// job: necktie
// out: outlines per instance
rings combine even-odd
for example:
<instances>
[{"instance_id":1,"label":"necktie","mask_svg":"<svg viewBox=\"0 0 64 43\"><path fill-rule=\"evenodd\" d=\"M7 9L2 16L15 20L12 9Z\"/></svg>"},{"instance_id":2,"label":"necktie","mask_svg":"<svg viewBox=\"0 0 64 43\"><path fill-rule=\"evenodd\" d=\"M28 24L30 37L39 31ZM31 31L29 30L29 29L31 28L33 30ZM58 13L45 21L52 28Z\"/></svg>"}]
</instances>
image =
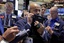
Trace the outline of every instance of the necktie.
<instances>
[{"instance_id":1,"label":"necktie","mask_svg":"<svg viewBox=\"0 0 64 43\"><path fill-rule=\"evenodd\" d=\"M8 27L8 23L9 19L8 20L8 16L7 14L6 20L6 24Z\"/></svg>"}]
</instances>

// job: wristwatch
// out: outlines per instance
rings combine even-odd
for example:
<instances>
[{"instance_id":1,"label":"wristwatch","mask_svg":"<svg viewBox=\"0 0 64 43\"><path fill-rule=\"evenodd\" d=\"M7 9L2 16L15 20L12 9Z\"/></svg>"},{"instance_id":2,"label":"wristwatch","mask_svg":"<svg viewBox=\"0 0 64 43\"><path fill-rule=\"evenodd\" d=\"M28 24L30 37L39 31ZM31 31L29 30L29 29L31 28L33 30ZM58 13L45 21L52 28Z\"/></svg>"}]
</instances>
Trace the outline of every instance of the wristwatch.
<instances>
[{"instance_id":1,"label":"wristwatch","mask_svg":"<svg viewBox=\"0 0 64 43\"><path fill-rule=\"evenodd\" d=\"M0 42L1 43L8 43L10 42L6 41L7 40L3 37L1 38L3 38Z\"/></svg>"}]
</instances>

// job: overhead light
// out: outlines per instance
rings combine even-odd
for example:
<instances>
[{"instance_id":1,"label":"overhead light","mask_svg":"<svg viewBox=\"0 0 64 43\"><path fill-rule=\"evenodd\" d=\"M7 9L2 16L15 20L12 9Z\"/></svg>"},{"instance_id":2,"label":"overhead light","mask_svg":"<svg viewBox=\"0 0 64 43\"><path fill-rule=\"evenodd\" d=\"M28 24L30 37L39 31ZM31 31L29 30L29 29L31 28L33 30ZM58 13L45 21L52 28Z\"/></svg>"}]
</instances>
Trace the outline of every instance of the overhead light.
<instances>
[{"instance_id":1,"label":"overhead light","mask_svg":"<svg viewBox=\"0 0 64 43\"><path fill-rule=\"evenodd\" d=\"M3 2L6 2L8 0L3 0Z\"/></svg>"},{"instance_id":2,"label":"overhead light","mask_svg":"<svg viewBox=\"0 0 64 43\"><path fill-rule=\"evenodd\" d=\"M44 0L44 2L51 2L53 0Z\"/></svg>"},{"instance_id":3,"label":"overhead light","mask_svg":"<svg viewBox=\"0 0 64 43\"><path fill-rule=\"evenodd\" d=\"M53 6L63 6L63 4L56 4Z\"/></svg>"}]
</instances>

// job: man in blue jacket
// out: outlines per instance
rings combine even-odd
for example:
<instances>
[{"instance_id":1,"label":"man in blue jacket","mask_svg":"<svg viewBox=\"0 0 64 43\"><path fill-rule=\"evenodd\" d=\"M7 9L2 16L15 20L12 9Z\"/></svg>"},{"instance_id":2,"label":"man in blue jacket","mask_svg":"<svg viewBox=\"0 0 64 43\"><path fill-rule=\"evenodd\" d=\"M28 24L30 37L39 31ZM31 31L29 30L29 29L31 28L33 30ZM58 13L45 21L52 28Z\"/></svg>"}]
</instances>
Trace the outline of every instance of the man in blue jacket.
<instances>
[{"instance_id":1,"label":"man in blue jacket","mask_svg":"<svg viewBox=\"0 0 64 43\"><path fill-rule=\"evenodd\" d=\"M9 2L8 1L5 5L5 9L6 11L1 14L0 13L0 17L2 17L2 23L5 27L10 26L14 26L14 24L16 21L15 17L16 19L16 15L12 13L12 12L14 8L14 7L13 3Z\"/></svg>"},{"instance_id":2,"label":"man in blue jacket","mask_svg":"<svg viewBox=\"0 0 64 43\"><path fill-rule=\"evenodd\" d=\"M61 43L64 43L63 39L64 40L64 36L63 35L64 34L64 21L58 17L58 8L57 7L53 7L50 9L51 19L46 22L45 25L47 27L45 28L46 30L49 33L49 36L48 37L50 38L50 43L60 43L61 42ZM49 37L50 36L50 37Z\"/></svg>"}]
</instances>

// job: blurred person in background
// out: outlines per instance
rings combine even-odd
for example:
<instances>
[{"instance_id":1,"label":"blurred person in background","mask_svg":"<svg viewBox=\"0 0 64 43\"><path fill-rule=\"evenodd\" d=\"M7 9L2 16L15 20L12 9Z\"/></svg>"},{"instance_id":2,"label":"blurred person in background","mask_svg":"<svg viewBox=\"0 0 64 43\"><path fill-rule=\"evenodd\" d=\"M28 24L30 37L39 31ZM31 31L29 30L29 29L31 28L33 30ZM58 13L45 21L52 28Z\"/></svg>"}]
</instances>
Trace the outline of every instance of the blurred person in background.
<instances>
[{"instance_id":1,"label":"blurred person in background","mask_svg":"<svg viewBox=\"0 0 64 43\"><path fill-rule=\"evenodd\" d=\"M51 15L49 13L47 16L47 20L50 20L51 19Z\"/></svg>"},{"instance_id":2,"label":"blurred person in background","mask_svg":"<svg viewBox=\"0 0 64 43\"><path fill-rule=\"evenodd\" d=\"M27 10L23 10L22 18L23 17L24 18L25 16L26 18L29 12Z\"/></svg>"},{"instance_id":3,"label":"blurred person in background","mask_svg":"<svg viewBox=\"0 0 64 43\"><path fill-rule=\"evenodd\" d=\"M54 7L50 8L51 19L46 21L45 26L46 27L45 30L49 33L48 36L49 34L48 38L51 38L49 40L51 41L48 43L64 43L63 39L64 41L64 35L63 37L64 33L64 27L63 29L64 25L64 21L63 20L59 18L58 13L58 8L57 7Z\"/></svg>"},{"instance_id":4,"label":"blurred person in background","mask_svg":"<svg viewBox=\"0 0 64 43\"><path fill-rule=\"evenodd\" d=\"M5 16L0 16L0 43L8 43L13 40L16 36L16 35L19 31L17 26L16 26L9 28L4 32L4 26L2 24L2 20L4 17ZM2 1L3 0L0 0L0 4Z\"/></svg>"},{"instance_id":5,"label":"blurred person in background","mask_svg":"<svg viewBox=\"0 0 64 43\"><path fill-rule=\"evenodd\" d=\"M17 21L22 19L28 14L25 14L29 12L26 10L21 11L23 10L19 10L18 12L18 16Z\"/></svg>"},{"instance_id":6,"label":"blurred person in background","mask_svg":"<svg viewBox=\"0 0 64 43\"><path fill-rule=\"evenodd\" d=\"M2 19L0 17L0 36L4 33L4 26L2 24ZM0 0L0 3L2 3L2 0ZM2 38L0 38L0 39L1 39Z\"/></svg>"},{"instance_id":7,"label":"blurred person in background","mask_svg":"<svg viewBox=\"0 0 64 43\"><path fill-rule=\"evenodd\" d=\"M3 27L12 26L14 25L14 20L12 18L16 18L16 15L11 12L14 10L14 4L11 2L7 2L5 5L5 12L4 12L1 14L0 15L1 16L3 17L2 20L3 23L1 23L5 26ZM14 16L15 17L13 17L13 16Z\"/></svg>"},{"instance_id":8,"label":"blurred person in background","mask_svg":"<svg viewBox=\"0 0 64 43\"><path fill-rule=\"evenodd\" d=\"M46 22L47 18L46 14L45 16L46 9L46 5L42 4L41 7L41 15L44 19L45 18L44 24Z\"/></svg>"},{"instance_id":9,"label":"blurred person in background","mask_svg":"<svg viewBox=\"0 0 64 43\"><path fill-rule=\"evenodd\" d=\"M43 17L46 11L46 5L41 5L41 16Z\"/></svg>"},{"instance_id":10,"label":"blurred person in background","mask_svg":"<svg viewBox=\"0 0 64 43\"><path fill-rule=\"evenodd\" d=\"M19 27L19 31L20 29L21 31L25 29L29 29L30 25L32 21L31 19L30 21L30 18L32 14L27 11L24 10L23 16L22 19L18 20L15 25ZM29 28L25 28L26 24L28 27ZM28 21L28 19L29 19L29 20ZM21 24L21 25L20 26L20 24Z\"/></svg>"}]
</instances>

